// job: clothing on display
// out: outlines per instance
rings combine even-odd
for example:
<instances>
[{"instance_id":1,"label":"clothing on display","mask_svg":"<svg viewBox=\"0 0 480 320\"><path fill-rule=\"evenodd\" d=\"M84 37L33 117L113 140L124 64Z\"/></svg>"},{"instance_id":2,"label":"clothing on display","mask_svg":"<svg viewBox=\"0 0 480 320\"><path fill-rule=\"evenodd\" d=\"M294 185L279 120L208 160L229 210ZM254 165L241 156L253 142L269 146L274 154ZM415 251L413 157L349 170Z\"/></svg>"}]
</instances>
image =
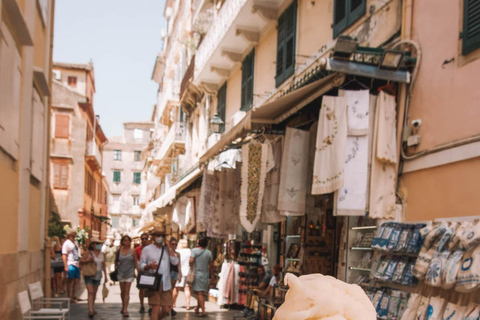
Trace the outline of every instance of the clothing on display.
<instances>
[{"instance_id":1,"label":"clothing on display","mask_svg":"<svg viewBox=\"0 0 480 320\"><path fill-rule=\"evenodd\" d=\"M287 127L282 161L280 181L278 201L278 209L283 216L300 216L305 214L306 194L306 184L305 179L308 169L308 162L309 132Z\"/></svg>"},{"instance_id":2,"label":"clothing on display","mask_svg":"<svg viewBox=\"0 0 480 320\"><path fill-rule=\"evenodd\" d=\"M396 210L396 171L395 167L396 159L396 140L388 137L396 137L396 106L395 97L387 94L382 91L377 98L376 117L376 122L373 146L373 154L371 176L369 210L369 217L373 218L390 219L395 218Z\"/></svg>"},{"instance_id":3,"label":"clothing on display","mask_svg":"<svg viewBox=\"0 0 480 320\"><path fill-rule=\"evenodd\" d=\"M183 197L178 198L176 202L172 217L172 222L178 225L180 231L184 233L189 233L193 229L194 225L194 204L193 200L185 196L181 196Z\"/></svg>"},{"instance_id":4,"label":"clothing on display","mask_svg":"<svg viewBox=\"0 0 480 320\"><path fill-rule=\"evenodd\" d=\"M202 182L199 207L198 213L199 212L197 220L202 224L206 230L208 237L217 238L221 238L226 236L214 232L213 227L214 219L217 215L218 204L219 194L219 171L213 172L205 169Z\"/></svg>"},{"instance_id":5,"label":"clothing on display","mask_svg":"<svg viewBox=\"0 0 480 320\"><path fill-rule=\"evenodd\" d=\"M268 152L268 145L259 143L255 141L242 147L242 156L243 160L242 169L241 195L240 212L240 221L245 230L250 233L254 231L257 223L260 219L265 187L265 180L267 172Z\"/></svg>"},{"instance_id":6,"label":"clothing on display","mask_svg":"<svg viewBox=\"0 0 480 320\"><path fill-rule=\"evenodd\" d=\"M312 190L312 194L325 194L333 192L339 189L343 186L344 176L344 168L347 133L347 99L343 97L324 96L322 102L322 106L320 111L317 138Z\"/></svg>"},{"instance_id":7,"label":"clothing on display","mask_svg":"<svg viewBox=\"0 0 480 320\"><path fill-rule=\"evenodd\" d=\"M223 235L234 234L236 231L236 222L238 219L235 213L234 207L235 199L236 170L231 168L222 168L221 171L216 171L215 174L218 175L219 185L219 198L217 202L217 207L212 216L212 231L217 234Z\"/></svg>"},{"instance_id":8,"label":"clothing on display","mask_svg":"<svg viewBox=\"0 0 480 320\"><path fill-rule=\"evenodd\" d=\"M344 178L343 186L335 193L335 206L334 215L343 216L364 216L366 211L366 205L368 178L368 160L369 156L368 149L369 108L369 90L351 91L340 90L339 95L347 98L348 132L346 143Z\"/></svg>"},{"instance_id":9,"label":"clothing on display","mask_svg":"<svg viewBox=\"0 0 480 320\"><path fill-rule=\"evenodd\" d=\"M280 222L285 220L285 216L280 214L277 207L278 203L279 190L280 184L280 175L281 165L283 146L283 137L279 137L271 142L273 155L273 159L274 165L272 169L267 173L266 177L265 190L262 211L262 222L267 224L276 223Z\"/></svg>"}]
</instances>

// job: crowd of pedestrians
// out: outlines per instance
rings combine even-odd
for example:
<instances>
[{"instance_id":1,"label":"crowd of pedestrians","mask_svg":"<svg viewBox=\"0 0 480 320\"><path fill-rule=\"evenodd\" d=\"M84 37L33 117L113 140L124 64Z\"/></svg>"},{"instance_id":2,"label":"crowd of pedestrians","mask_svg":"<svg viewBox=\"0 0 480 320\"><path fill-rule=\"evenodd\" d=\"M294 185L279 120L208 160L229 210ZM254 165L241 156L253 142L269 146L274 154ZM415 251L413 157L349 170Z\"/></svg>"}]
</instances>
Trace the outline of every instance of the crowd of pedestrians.
<instances>
[{"instance_id":1,"label":"crowd of pedestrians","mask_svg":"<svg viewBox=\"0 0 480 320\"><path fill-rule=\"evenodd\" d=\"M212 253L207 248L207 238L197 240L197 247L192 250L188 249L188 240L171 237L167 240L164 230L156 229L148 233L141 234L141 245L132 246L132 240L127 234L122 237L118 248L109 240L105 243L94 236L90 239L88 248L82 253L75 240L76 231L69 231L62 243L58 237L53 237L53 243L51 255L52 261L52 284L53 292L56 297L66 292L72 303L77 303L78 299L76 295L82 274L88 296L88 316L93 319L97 313L95 309L95 302L98 289L103 280L105 286L110 279L110 286L118 282L120 286L122 305L120 312L124 317L129 317L130 290L132 283L137 282L140 272L153 275L157 272L161 275L161 281L158 290L139 289L140 313L149 313L151 319L158 320L168 315L175 316L176 301L180 291L184 292L186 300L186 309L191 310L190 302L193 290L198 302L194 312L200 317L206 317L205 302L208 292L209 281L213 268ZM145 299L147 297L149 309L145 308Z\"/></svg>"}]
</instances>

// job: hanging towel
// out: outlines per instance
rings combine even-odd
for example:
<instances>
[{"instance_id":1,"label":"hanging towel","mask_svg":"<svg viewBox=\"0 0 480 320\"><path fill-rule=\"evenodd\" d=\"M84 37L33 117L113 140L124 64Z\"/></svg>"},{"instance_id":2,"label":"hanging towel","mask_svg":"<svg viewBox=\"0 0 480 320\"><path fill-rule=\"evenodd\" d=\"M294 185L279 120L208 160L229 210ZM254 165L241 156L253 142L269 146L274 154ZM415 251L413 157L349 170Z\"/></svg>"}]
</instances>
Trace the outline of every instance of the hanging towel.
<instances>
[{"instance_id":1,"label":"hanging towel","mask_svg":"<svg viewBox=\"0 0 480 320\"><path fill-rule=\"evenodd\" d=\"M178 225L179 229L182 233L186 231L186 211L189 200L186 196L181 196L183 197L178 198L175 204L175 206L172 217L172 222Z\"/></svg>"},{"instance_id":2,"label":"hanging towel","mask_svg":"<svg viewBox=\"0 0 480 320\"><path fill-rule=\"evenodd\" d=\"M279 137L279 138L272 142L271 141L272 149L274 166L266 175L265 191L264 196L262 211L262 222L267 224L276 223L280 222L285 220L285 216L280 214L277 208L279 191L281 162L283 146L283 137Z\"/></svg>"},{"instance_id":3,"label":"hanging towel","mask_svg":"<svg viewBox=\"0 0 480 320\"><path fill-rule=\"evenodd\" d=\"M334 192L343 186L345 153L347 133L347 99L342 97L323 96L322 107L320 111L318 128L312 190L312 194L324 194Z\"/></svg>"},{"instance_id":4,"label":"hanging towel","mask_svg":"<svg viewBox=\"0 0 480 320\"><path fill-rule=\"evenodd\" d=\"M386 152L386 150L396 150L395 140L388 139L383 137L396 136L395 117L395 107L396 105L394 97L381 91L377 99L376 114L376 125L373 144L373 152L370 191L369 212L370 218L394 219L396 212L396 198L395 194L396 186L396 177L395 162L390 161L386 162L384 157L379 157L380 154L396 161L392 156L396 157L396 153Z\"/></svg>"},{"instance_id":5,"label":"hanging towel","mask_svg":"<svg viewBox=\"0 0 480 320\"><path fill-rule=\"evenodd\" d=\"M278 209L283 216L300 216L305 214L306 184L306 177L308 169L309 132L287 127L286 131L284 149L282 159L278 203Z\"/></svg>"},{"instance_id":6,"label":"hanging towel","mask_svg":"<svg viewBox=\"0 0 480 320\"><path fill-rule=\"evenodd\" d=\"M219 198L217 204L217 208L216 213L212 220L212 228L213 232L223 235L234 234L236 233L236 219L234 211L234 201L235 187L236 173L235 169L229 168L223 168L217 173L219 176Z\"/></svg>"},{"instance_id":7,"label":"hanging towel","mask_svg":"<svg viewBox=\"0 0 480 320\"><path fill-rule=\"evenodd\" d=\"M346 97L348 107L347 111L348 117L348 135L359 136L363 136L368 134L369 126L369 101L370 99L369 90L339 90L338 97Z\"/></svg>"},{"instance_id":8,"label":"hanging towel","mask_svg":"<svg viewBox=\"0 0 480 320\"><path fill-rule=\"evenodd\" d=\"M369 118L369 109L370 107L368 90L352 91L340 90L338 95L347 98L348 130L346 145L346 152L344 174L344 184L339 190L335 192L335 206L334 215L339 216L364 216L366 211L366 205L368 178L368 140Z\"/></svg>"},{"instance_id":9,"label":"hanging towel","mask_svg":"<svg viewBox=\"0 0 480 320\"><path fill-rule=\"evenodd\" d=\"M186 212L185 221L185 233L190 233L195 227L195 223L194 219L195 215L194 213L195 209L195 198L187 198Z\"/></svg>"},{"instance_id":10,"label":"hanging towel","mask_svg":"<svg viewBox=\"0 0 480 320\"><path fill-rule=\"evenodd\" d=\"M241 192L240 215L240 221L243 227L250 233L254 231L256 225L260 218L265 186L266 171L268 158L268 148L267 144L261 144L257 142L253 142L242 147L242 179Z\"/></svg>"}]
</instances>

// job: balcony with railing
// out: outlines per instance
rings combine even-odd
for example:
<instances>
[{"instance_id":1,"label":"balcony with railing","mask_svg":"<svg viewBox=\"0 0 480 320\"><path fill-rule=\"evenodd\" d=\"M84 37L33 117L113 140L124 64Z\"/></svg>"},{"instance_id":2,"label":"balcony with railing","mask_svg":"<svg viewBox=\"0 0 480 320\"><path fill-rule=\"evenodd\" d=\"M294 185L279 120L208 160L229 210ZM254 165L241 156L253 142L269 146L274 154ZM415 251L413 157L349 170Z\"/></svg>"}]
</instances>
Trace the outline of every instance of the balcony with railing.
<instances>
[{"instance_id":1,"label":"balcony with railing","mask_svg":"<svg viewBox=\"0 0 480 320\"><path fill-rule=\"evenodd\" d=\"M176 122L171 127L167 135L157 153L154 159L154 165L157 165L159 169L157 175L162 177L171 171L171 166L174 159L180 155L185 153L186 131L186 123L182 122Z\"/></svg>"},{"instance_id":2,"label":"balcony with railing","mask_svg":"<svg viewBox=\"0 0 480 320\"><path fill-rule=\"evenodd\" d=\"M96 142L94 141L88 141L86 145L86 149L85 154L87 163L94 169L100 169L102 164L102 154Z\"/></svg>"},{"instance_id":3,"label":"balcony with railing","mask_svg":"<svg viewBox=\"0 0 480 320\"><path fill-rule=\"evenodd\" d=\"M273 1L261 0L226 0L219 12L215 16L197 50L195 56L195 64L194 83L197 85L203 82L214 84L220 84L227 75L236 67L258 42L261 36L270 25L276 23L279 14L279 10L286 0Z\"/></svg>"}]
</instances>

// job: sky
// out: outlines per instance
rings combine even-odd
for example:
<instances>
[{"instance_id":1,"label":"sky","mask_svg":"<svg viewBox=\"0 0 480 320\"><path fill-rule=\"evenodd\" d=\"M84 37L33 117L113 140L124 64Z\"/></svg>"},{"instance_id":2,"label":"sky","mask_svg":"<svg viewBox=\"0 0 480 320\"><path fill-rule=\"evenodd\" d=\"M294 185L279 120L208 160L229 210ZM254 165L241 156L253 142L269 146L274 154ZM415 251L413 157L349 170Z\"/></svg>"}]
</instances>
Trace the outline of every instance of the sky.
<instances>
[{"instance_id":1,"label":"sky","mask_svg":"<svg viewBox=\"0 0 480 320\"><path fill-rule=\"evenodd\" d=\"M100 115L100 123L107 137L123 135L123 122L150 120L156 100L158 85L151 80L152 73L157 54L162 48L161 29L167 27L163 12L165 0L83 0L79 1L65 0L57 0L55 10L54 42L53 61L58 62L87 63L92 59L94 66L96 93L94 99L95 113Z\"/></svg>"}]
</instances>

